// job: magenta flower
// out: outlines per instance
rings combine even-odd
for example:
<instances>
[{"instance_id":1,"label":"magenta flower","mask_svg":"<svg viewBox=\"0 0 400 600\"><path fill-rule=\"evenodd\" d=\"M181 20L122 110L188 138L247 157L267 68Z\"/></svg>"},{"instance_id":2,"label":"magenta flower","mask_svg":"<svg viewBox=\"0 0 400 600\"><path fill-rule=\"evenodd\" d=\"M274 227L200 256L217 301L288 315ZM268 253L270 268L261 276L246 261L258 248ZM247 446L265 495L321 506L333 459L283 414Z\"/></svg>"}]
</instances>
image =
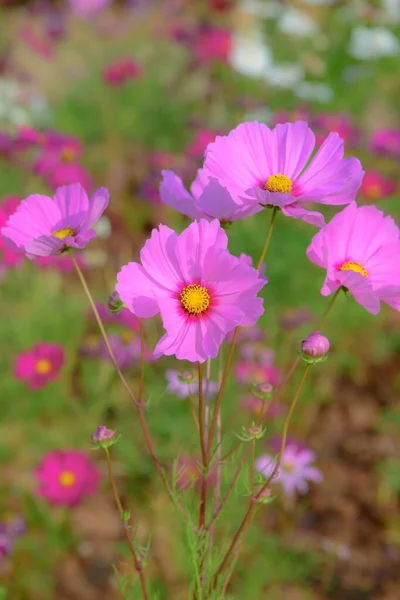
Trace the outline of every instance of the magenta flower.
<instances>
[{"instance_id":1,"label":"magenta flower","mask_svg":"<svg viewBox=\"0 0 400 600\"><path fill-rule=\"evenodd\" d=\"M207 27L203 29L200 28L198 35L193 41L193 45L192 47L195 58L202 65L206 65L216 61L224 63L228 61L232 48L232 35L230 29L211 27Z\"/></svg>"},{"instance_id":2,"label":"magenta flower","mask_svg":"<svg viewBox=\"0 0 400 600\"><path fill-rule=\"evenodd\" d=\"M80 17L84 19L90 19L96 16L102 12L109 4L111 4L112 0L69 0L69 4L72 10Z\"/></svg>"},{"instance_id":3,"label":"magenta flower","mask_svg":"<svg viewBox=\"0 0 400 600\"><path fill-rule=\"evenodd\" d=\"M7 247L3 239L0 238L0 264L6 268L15 268L24 260L23 256L12 251ZM9 197L5 197L0 207L0 230L5 225L11 214L15 212L20 202L20 198L11 196Z\"/></svg>"},{"instance_id":4,"label":"magenta flower","mask_svg":"<svg viewBox=\"0 0 400 600\"><path fill-rule=\"evenodd\" d=\"M108 85L115 86L119 86L124 84L129 81L141 78L143 74L142 68L134 61L129 57L122 57L109 64L103 71L103 79Z\"/></svg>"},{"instance_id":5,"label":"magenta flower","mask_svg":"<svg viewBox=\"0 0 400 600\"><path fill-rule=\"evenodd\" d=\"M376 154L398 158L400 157L400 129L381 129L373 132L370 142L370 148L372 152Z\"/></svg>"},{"instance_id":6,"label":"magenta flower","mask_svg":"<svg viewBox=\"0 0 400 600\"><path fill-rule=\"evenodd\" d=\"M191 142L186 149L188 155L193 158L202 158L204 154L206 148L208 144L214 141L218 133L214 130L208 129L202 129L197 132L194 138Z\"/></svg>"},{"instance_id":7,"label":"magenta flower","mask_svg":"<svg viewBox=\"0 0 400 600\"><path fill-rule=\"evenodd\" d=\"M14 372L16 379L24 381L30 389L38 389L42 388L50 382L57 379L60 371L64 363L64 351L62 345L43 342L40 342L30 349L19 354L16 358L14 366Z\"/></svg>"},{"instance_id":8,"label":"magenta flower","mask_svg":"<svg viewBox=\"0 0 400 600\"><path fill-rule=\"evenodd\" d=\"M35 472L35 476L39 483L39 487L37 494L47 499L52 506L61 505L71 507L77 506L85 496L94 494L97 491L99 482L99 472L92 462L83 453L73 450L61 451L55 450L48 453L44 458Z\"/></svg>"},{"instance_id":9,"label":"magenta flower","mask_svg":"<svg viewBox=\"0 0 400 600\"><path fill-rule=\"evenodd\" d=\"M227 223L242 219L261 211L262 207L258 205L251 206L238 197L234 199L230 193L215 179L206 177L203 169L199 169L190 189L190 193L186 190L181 179L172 171L162 170L163 179L160 185L160 195L162 202L192 219L205 218L209 220L216 218Z\"/></svg>"},{"instance_id":10,"label":"magenta flower","mask_svg":"<svg viewBox=\"0 0 400 600\"><path fill-rule=\"evenodd\" d=\"M130 310L139 317L148 318L160 313L166 333L158 343L154 353L155 357L163 355L174 355L179 359L203 362L210 357L216 357L226 334L238 325L248 326L254 324L263 312L263 300L256 295L265 283L260 277L258 272L227 251L227 236L217 220L211 222L201 220L193 223L179 235L166 226L160 225L159 230L154 229L150 238L141 250L141 264L131 262L122 268L117 277L118 281L116 289L121 299Z\"/></svg>"},{"instance_id":11,"label":"magenta flower","mask_svg":"<svg viewBox=\"0 0 400 600\"><path fill-rule=\"evenodd\" d=\"M356 301L372 314L377 314L380 310L380 301L384 301L395 309L400 310L400 232L394 220L373 206L357 207L355 201L334 217L325 228L315 235L307 251L308 259L327 270L325 281L321 291L322 295L327 296L342 286L352 293Z\"/></svg>"},{"instance_id":12,"label":"magenta flower","mask_svg":"<svg viewBox=\"0 0 400 600\"><path fill-rule=\"evenodd\" d=\"M385 176L378 171L372 170L365 173L360 190L360 194L367 200L375 201L393 195L396 190L396 181Z\"/></svg>"},{"instance_id":13,"label":"magenta flower","mask_svg":"<svg viewBox=\"0 0 400 600\"><path fill-rule=\"evenodd\" d=\"M309 486L308 481L319 483L323 480L322 472L311 464L315 462L315 454L311 451L307 449L298 449L291 445L287 445L283 453L281 463L276 476L273 480L273 483L280 483L284 493L287 497L292 497L297 490L301 494L307 493ZM274 457L267 455L262 455L256 461L255 468L259 472L266 478L270 476L275 466L275 461Z\"/></svg>"},{"instance_id":14,"label":"magenta flower","mask_svg":"<svg viewBox=\"0 0 400 600\"><path fill-rule=\"evenodd\" d=\"M57 189L54 198L37 194L32 195L21 202L16 211L9 219L1 231L4 242L12 250L25 254L30 259L40 256L46 256L58 254L69 247L78 248L84 248L90 240L97 236L93 226L106 208L109 196L108 191L104 188L98 188L89 201L85 191L80 184L74 184Z\"/></svg>"},{"instance_id":15,"label":"magenta flower","mask_svg":"<svg viewBox=\"0 0 400 600\"><path fill-rule=\"evenodd\" d=\"M199 389L198 380L196 376L193 381L185 384L180 377L181 372L173 369L166 369L165 376L168 382L168 386L167 389L169 393L174 394L181 399L189 398L189 396L197 396ZM203 395L209 400L216 395L218 388L218 384L214 381L203 379Z\"/></svg>"},{"instance_id":16,"label":"magenta flower","mask_svg":"<svg viewBox=\"0 0 400 600\"><path fill-rule=\"evenodd\" d=\"M323 226L324 220L320 213L308 211L303 203L312 202L335 205L346 204L354 200L357 191L361 184L363 173L359 160L354 157L343 159L344 147L343 140L335 133L330 134L307 166L315 145L315 136L304 120L293 123L279 124L272 130L262 123L254 122L242 123L227 135L217 137L215 142L208 145L202 172L202 180L215 179L230 194L236 203L259 208L259 205L280 207L285 215L301 219L317 226Z\"/></svg>"}]
</instances>

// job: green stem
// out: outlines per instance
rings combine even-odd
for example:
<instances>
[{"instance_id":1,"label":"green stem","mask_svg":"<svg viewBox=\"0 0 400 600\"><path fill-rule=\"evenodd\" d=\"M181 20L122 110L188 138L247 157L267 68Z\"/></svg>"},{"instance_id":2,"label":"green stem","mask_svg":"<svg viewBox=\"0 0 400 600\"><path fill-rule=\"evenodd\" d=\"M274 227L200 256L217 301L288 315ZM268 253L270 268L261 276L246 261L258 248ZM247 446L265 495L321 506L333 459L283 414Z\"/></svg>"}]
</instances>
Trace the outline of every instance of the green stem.
<instances>
[{"instance_id":1,"label":"green stem","mask_svg":"<svg viewBox=\"0 0 400 600\"><path fill-rule=\"evenodd\" d=\"M274 225L275 220L278 213L279 209L278 207L273 207L272 212L272 214L264 245L261 252L259 259L255 268L259 270L265 257L270 241L272 236Z\"/></svg>"}]
</instances>

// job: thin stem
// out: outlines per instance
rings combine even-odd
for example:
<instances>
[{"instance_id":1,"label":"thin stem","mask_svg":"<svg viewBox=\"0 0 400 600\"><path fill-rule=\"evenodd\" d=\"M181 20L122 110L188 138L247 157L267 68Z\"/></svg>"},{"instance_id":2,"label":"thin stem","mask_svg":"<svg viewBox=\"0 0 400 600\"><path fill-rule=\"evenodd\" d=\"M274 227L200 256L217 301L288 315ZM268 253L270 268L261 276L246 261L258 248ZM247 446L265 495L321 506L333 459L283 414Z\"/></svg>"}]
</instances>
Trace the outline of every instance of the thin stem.
<instances>
[{"instance_id":1,"label":"thin stem","mask_svg":"<svg viewBox=\"0 0 400 600\"><path fill-rule=\"evenodd\" d=\"M234 445L226 454L222 456L221 461L222 463L226 461L229 457L239 449L242 443L241 439L240 441L239 439Z\"/></svg>"},{"instance_id":2,"label":"thin stem","mask_svg":"<svg viewBox=\"0 0 400 600\"><path fill-rule=\"evenodd\" d=\"M147 447L157 470L168 493L175 506L179 509L182 515L187 519L188 517L185 510L177 501L172 491L163 469L156 455L154 447L144 414L142 402L139 402L122 373L117 363L115 356L111 347L103 324L96 306L83 274L70 248L68 251L70 255L79 278L95 317L111 360L118 375L124 387L133 401L138 411L140 421Z\"/></svg>"},{"instance_id":3,"label":"thin stem","mask_svg":"<svg viewBox=\"0 0 400 600\"><path fill-rule=\"evenodd\" d=\"M265 241L259 259L255 268L259 270L265 257L270 241L272 236L274 225L275 220L278 213L279 208L275 206L272 210L272 214Z\"/></svg>"},{"instance_id":4,"label":"thin stem","mask_svg":"<svg viewBox=\"0 0 400 600\"><path fill-rule=\"evenodd\" d=\"M199 432L200 428L198 417L196 413L196 410L194 405L192 396L190 394L189 398L189 402L192 415L194 421L198 432Z\"/></svg>"},{"instance_id":5,"label":"thin stem","mask_svg":"<svg viewBox=\"0 0 400 600\"><path fill-rule=\"evenodd\" d=\"M139 319L140 339L140 350L141 354L140 363L140 379L139 384L138 399L141 404L143 399L144 385L145 360L145 333L144 324L142 320L143 319Z\"/></svg>"},{"instance_id":6,"label":"thin stem","mask_svg":"<svg viewBox=\"0 0 400 600\"><path fill-rule=\"evenodd\" d=\"M255 481L254 482L255 476L254 472L255 456L255 442L254 438L251 442L251 446L250 471L250 485L251 495L254 495L254 491Z\"/></svg>"},{"instance_id":7,"label":"thin stem","mask_svg":"<svg viewBox=\"0 0 400 600\"><path fill-rule=\"evenodd\" d=\"M203 386L203 375L201 363L198 363L198 399L199 397L198 411L199 429L201 453L202 457L202 475L201 494L199 514L199 528L204 527L205 521L207 497L208 466L208 464L205 443L204 420Z\"/></svg>"},{"instance_id":8,"label":"thin stem","mask_svg":"<svg viewBox=\"0 0 400 600\"><path fill-rule=\"evenodd\" d=\"M280 466L282 456L285 448L289 423L307 375L311 365L308 364L306 367L294 397L289 411L286 418L283 431L281 448L274 468L272 472L265 483L260 489L256 495L251 498L249 507L235 535L223 560L214 577L213 584L213 589L215 589L217 585L218 579L224 570L228 562L240 539L243 532L247 525L250 525L252 516L258 501L266 490L278 471Z\"/></svg>"},{"instance_id":9,"label":"thin stem","mask_svg":"<svg viewBox=\"0 0 400 600\"><path fill-rule=\"evenodd\" d=\"M121 517L123 524L125 536L134 562L135 568L138 573L144 600L148 600L144 570L135 550L129 530L129 526L127 521L123 515L124 512L121 501L116 484L112 469L111 458L108 447L104 448L107 460L108 473L112 488L115 501Z\"/></svg>"},{"instance_id":10,"label":"thin stem","mask_svg":"<svg viewBox=\"0 0 400 600\"><path fill-rule=\"evenodd\" d=\"M323 314L317 323L316 328L317 330L322 327L323 324L327 316L334 304L338 296L342 290L344 288L340 287L339 287L334 294L331 299L328 305Z\"/></svg>"}]
</instances>

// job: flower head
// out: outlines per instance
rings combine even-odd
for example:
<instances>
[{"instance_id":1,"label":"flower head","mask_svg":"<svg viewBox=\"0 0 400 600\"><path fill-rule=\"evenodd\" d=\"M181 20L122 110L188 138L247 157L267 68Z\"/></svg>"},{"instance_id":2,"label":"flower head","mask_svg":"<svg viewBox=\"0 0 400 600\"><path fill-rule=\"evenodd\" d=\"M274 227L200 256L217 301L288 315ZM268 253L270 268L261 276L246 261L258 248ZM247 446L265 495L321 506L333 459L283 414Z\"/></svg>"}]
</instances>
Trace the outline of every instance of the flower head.
<instances>
[{"instance_id":1,"label":"flower head","mask_svg":"<svg viewBox=\"0 0 400 600\"><path fill-rule=\"evenodd\" d=\"M97 426L96 431L91 435L91 439L96 446L100 448L106 448L112 445L116 442L116 431L110 429L105 426Z\"/></svg>"},{"instance_id":2,"label":"flower head","mask_svg":"<svg viewBox=\"0 0 400 600\"><path fill-rule=\"evenodd\" d=\"M284 494L291 498L297 490L301 494L305 494L309 488L309 481L317 483L321 482L323 477L321 471L313 466L316 457L314 453L307 449L297 449L293 446L288 445L285 449L282 455L280 466L273 482L280 483L283 489ZM275 460L272 456L266 455L262 455L257 460L255 466L256 470L266 478L270 477L275 467Z\"/></svg>"},{"instance_id":3,"label":"flower head","mask_svg":"<svg viewBox=\"0 0 400 600\"><path fill-rule=\"evenodd\" d=\"M192 378L188 383L184 382L185 372L181 372L171 369L166 369L165 376L168 382L168 385L167 389L169 393L174 394L181 399L185 399L191 396L197 396L199 389L198 381L197 377ZM203 383L203 394L206 395L206 399L208 400L215 396L218 390L218 384L213 381L208 381L204 378Z\"/></svg>"},{"instance_id":4,"label":"flower head","mask_svg":"<svg viewBox=\"0 0 400 600\"><path fill-rule=\"evenodd\" d=\"M0 238L0 261L3 266L7 268L13 268L19 265L24 260L23 256L15 253L8 248L3 239ZM5 225L11 214L15 212L20 201L18 197L5 197L0 207L0 230Z\"/></svg>"},{"instance_id":5,"label":"flower head","mask_svg":"<svg viewBox=\"0 0 400 600\"><path fill-rule=\"evenodd\" d=\"M318 362L327 358L328 353L330 348L330 343L327 337L323 335L318 331L314 331L302 341L301 348L302 355L306 362Z\"/></svg>"},{"instance_id":6,"label":"flower head","mask_svg":"<svg viewBox=\"0 0 400 600\"><path fill-rule=\"evenodd\" d=\"M104 81L111 86L120 86L131 80L139 79L143 74L142 68L134 61L129 57L122 57L110 63L104 70L103 75Z\"/></svg>"},{"instance_id":7,"label":"flower head","mask_svg":"<svg viewBox=\"0 0 400 600\"><path fill-rule=\"evenodd\" d=\"M99 473L97 469L84 453L73 450L61 451L55 450L48 453L44 458L35 472L35 476L39 483L38 495L44 497L53 505L61 505L73 507L79 504L85 496L90 495L95 493L98 487L99 479Z\"/></svg>"},{"instance_id":8,"label":"flower head","mask_svg":"<svg viewBox=\"0 0 400 600\"><path fill-rule=\"evenodd\" d=\"M37 194L30 196L20 203L15 213L10 216L6 224L1 231L4 242L10 249L24 254L31 259L38 256L48 256L58 254L69 247L78 248L84 248L90 240L97 236L93 226L106 208L109 195L105 188L99 188L89 200L85 191L79 183L57 188L54 198Z\"/></svg>"},{"instance_id":9,"label":"flower head","mask_svg":"<svg viewBox=\"0 0 400 600\"><path fill-rule=\"evenodd\" d=\"M117 277L118 281L116 289L127 308L139 317L145 318L160 314L166 333L158 343L154 353L155 357L163 355L174 355L179 359L185 359L191 362L203 362L210 357L216 357L226 334L238 325L245 326L254 324L263 312L263 300L256 295L266 282L259 277L259 272L227 251L227 236L217 220L211 222L201 220L193 223L179 235L166 226L160 225L159 229L154 229L151 236L141 251L141 264L132 262L122 268Z\"/></svg>"},{"instance_id":10,"label":"flower head","mask_svg":"<svg viewBox=\"0 0 400 600\"><path fill-rule=\"evenodd\" d=\"M360 189L360 193L366 200L375 201L393 195L396 189L396 183L394 180L384 176L378 171L371 170L366 172Z\"/></svg>"},{"instance_id":11,"label":"flower head","mask_svg":"<svg viewBox=\"0 0 400 600\"><path fill-rule=\"evenodd\" d=\"M309 259L328 271L320 294L327 296L342 286L352 293L356 301L373 314L380 312L380 301L384 301L395 309L400 310L400 231L393 219L373 206L357 207L355 201L334 217L325 228L315 235L307 251Z\"/></svg>"},{"instance_id":12,"label":"flower head","mask_svg":"<svg viewBox=\"0 0 400 600\"><path fill-rule=\"evenodd\" d=\"M24 381L30 389L39 389L43 387L48 383L58 378L59 374L64 362L64 353L63 348L60 344L55 344L40 342L30 349L19 354L16 359L14 367L14 371L16 379Z\"/></svg>"},{"instance_id":13,"label":"flower head","mask_svg":"<svg viewBox=\"0 0 400 600\"><path fill-rule=\"evenodd\" d=\"M272 131L264 124L256 122L242 123L226 136L218 136L214 142L208 145L202 172L202 182L217 180L236 203L250 207L269 206L279 207L285 215L301 219L318 226L324 225L324 219L320 213L308 211L303 204L307 202L336 205L346 204L352 201L361 183L363 172L359 160L355 158L343 158L344 150L343 140L335 133L330 134L307 166L315 145L315 136L304 120L293 123L278 124Z\"/></svg>"},{"instance_id":14,"label":"flower head","mask_svg":"<svg viewBox=\"0 0 400 600\"><path fill-rule=\"evenodd\" d=\"M381 129L373 132L370 142L370 147L372 152L381 155L389 156L395 158L400 158L400 129Z\"/></svg>"}]
</instances>

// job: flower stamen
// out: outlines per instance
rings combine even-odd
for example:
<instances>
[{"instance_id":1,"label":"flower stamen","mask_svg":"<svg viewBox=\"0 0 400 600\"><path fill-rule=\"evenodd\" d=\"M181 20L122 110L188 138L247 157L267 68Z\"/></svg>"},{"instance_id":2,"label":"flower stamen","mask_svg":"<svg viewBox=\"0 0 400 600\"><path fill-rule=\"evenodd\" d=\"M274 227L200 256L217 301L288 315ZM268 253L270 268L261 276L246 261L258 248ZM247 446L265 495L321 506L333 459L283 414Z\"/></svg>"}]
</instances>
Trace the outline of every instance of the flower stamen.
<instances>
[{"instance_id":1,"label":"flower stamen","mask_svg":"<svg viewBox=\"0 0 400 600\"><path fill-rule=\"evenodd\" d=\"M367 271L360 263L352 261L348 261L344 263L339 267L339 271L343 271L350 270L360 274L364 277L368 278L368 273Z\"/></svg>"},{"instance_id":2,"label":"flower stamen","mask_svg":"<svg viewBox=\"0 0 400 600\"><path fill-rule=\"evenodd\" d=\"M52 367L52 363L47 359L41 359L37 361L35 368L36 373L42 375L49 373Z\"/></svg>"},{"instance_id":3,"label":"flower stamen","mask_svg":"<svg viewBox=\"0 0 400 600\"><path fill-rule=\"evenodd\" d=\"M67 227L56 231L52 233L52 236L60 239L64 239L66 237L71 236L75 236L76 234L75 230L71 227Z\"/></svg>"},{"instance_id":4,"label":"flower stamen","mask_svg":"<svg viewBox=\"0 0 400 600\"><path fill-rule=\"evenodd\" d=\"M186 312L192 315L198 315L206 311L210 304L210 296L208 290L204 287L197 284L192 284L185 287L180 294L180 301L182 306Z\"/></svg>"},{"instance_id":5,"label":"flower stamen","mask_svg":"<svg viewBox=\"0 0 400 600\"><path fill-rule=\"evenodd\" d=\"M292 181L289 177L283 174L279 173L278 174L269 176L265 184L264 189L270 192L274 193L278 192L279 193L284 193L291 194L293 186Z\"/></svg>"},{"instance_id":6,"label":"flower stamen","mask_svg":"<svg viewBox=\"0 0 400 600\"><path fill-rule=\"evenodd\" d=\"M70 471L64 471L60 473L59 478L59 482L61 486L66 487L70 487L74 485L76 481L76 477L74 473Z\"/></svg>"}]
</instances>

